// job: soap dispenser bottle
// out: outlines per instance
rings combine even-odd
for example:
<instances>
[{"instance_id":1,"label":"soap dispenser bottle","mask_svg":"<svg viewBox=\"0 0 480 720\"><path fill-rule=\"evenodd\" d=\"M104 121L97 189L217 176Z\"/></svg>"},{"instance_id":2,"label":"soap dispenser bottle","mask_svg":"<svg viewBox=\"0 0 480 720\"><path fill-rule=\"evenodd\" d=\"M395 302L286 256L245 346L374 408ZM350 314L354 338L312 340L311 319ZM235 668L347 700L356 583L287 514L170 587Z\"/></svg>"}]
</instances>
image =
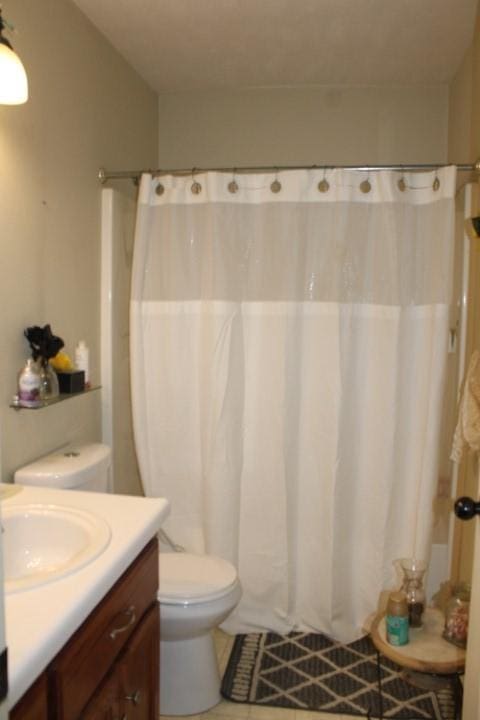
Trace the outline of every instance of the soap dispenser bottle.
<instances>
[{"instance_id":1,"label":"soap dispenser bottle","mask_svg":"<svg viewBox=\"0 0 480 720\"><path fill-rule=\"evenodd\" d=\"M41 390L41 378L39 369L37 363L30 357L24 367L20 372L18 376L18 404L23 407L32 408L40 407L42 405Z\"/></svg>"},{"instance_id":2,"label":"soap dispenser bottle","mask_svg":"<svg viewBox=\"0 0 480 720\"><path fill-rule=\"evenodd\" d=\"M75 365L78 370L83 370L85 375L85 386L87 389L90 385L89 368L89 350L84 340L80 340L75 350Z\"/></svg>"}]
</instances>

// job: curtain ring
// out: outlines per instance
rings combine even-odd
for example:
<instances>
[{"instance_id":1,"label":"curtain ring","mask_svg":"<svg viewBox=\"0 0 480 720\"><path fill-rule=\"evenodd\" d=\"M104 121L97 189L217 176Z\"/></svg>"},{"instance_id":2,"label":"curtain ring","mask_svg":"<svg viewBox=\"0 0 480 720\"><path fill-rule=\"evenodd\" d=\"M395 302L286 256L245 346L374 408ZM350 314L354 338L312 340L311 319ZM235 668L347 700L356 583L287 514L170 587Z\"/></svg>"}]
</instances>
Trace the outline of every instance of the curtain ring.
<instances>
[{"instance_id":1,"label":"curtain ring","mask_svg":"<svg viewBox=\"0 0 480 720\"><path fill-rule=\"evenodd\" d=\"M157 187L156 185L155 191L158 196L160 196L164 194L165 189L162 183L160 182L158 182Z\"/></svg>"},{"instance_id":2,"label":"curtain ring","mask_svg":"<svg viewBox=\"0 0 480 720\"><path fill-rule=\"evenodd\" d=\"M323 176L322 180L318 183L317 187L320 193L327 193L330 188L330 185L326 178L326 168L323 168Z\"/></svg>"},{"instance_id":3,"label":"curtain ring","mask_svg":"<svg viewBox=\"0 0 480 720\"><path fill-rule=\"evenodd\" d=\"M235 179L236 168L233 169L232 179L229 183L227 187L228 187L228 191L232 194L238 193L239 187Z\"/></svg>"},{"instance_id":4,"label":"curtain ring","mask_svg":"<svg viewBox=\"0 0 480 720\"><path fill-rule=\"evenodd\" d=\"M437 169L435 172L435 179L434 179L432 187L434 192L437 192L440 188L440 186L441 184L437 174Z\"/></svg>"},{"instance_id":5,"label":"curtain ring","mask_svg":"<svg viewBox=\"0 0 480 720\"><path fill-rule=\"evenodd\" d=\"M402 174L397 183L398 188L401 192L405 192L407 189L407 185L404 176L404 171L402 167Z\"/></svg>"},{"instance_id":6,"label":"curtain ring","mask_svg":"<svg viewBox=\"0 0 480 720\"><path fill-rule=\"evenodd\" d=\"M280 192L282 188L282 186L277 176L278 176L278 169L277 167L275 174L275 178L273 182L272 182L270 186L271 192L276 194Z\"/></svg>"},{"instance_id":7,"label":"curtain ring","mask_svg":"<svg viewBox=\"0 0 480 720\"><path fill-rule=\"evenodd\" d=\"M192 179L191 192L196 195L197 195L202 191L202 187L200 183L199 182L195 180L195 176L194 176L196 168L192 168Z\"/></svg>"}]
</instances>

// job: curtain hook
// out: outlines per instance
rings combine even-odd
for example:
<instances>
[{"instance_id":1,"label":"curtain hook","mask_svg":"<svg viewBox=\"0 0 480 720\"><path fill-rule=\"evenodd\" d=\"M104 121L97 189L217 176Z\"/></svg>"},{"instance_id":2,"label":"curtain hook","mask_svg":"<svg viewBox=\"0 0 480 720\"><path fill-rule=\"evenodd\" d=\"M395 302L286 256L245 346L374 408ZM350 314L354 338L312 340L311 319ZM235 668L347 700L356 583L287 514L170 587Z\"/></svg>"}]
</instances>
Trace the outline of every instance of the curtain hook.
<instances>
[{"instance_id":1,"label":"curtain hook","mask_svg":"<svg viewBox=\"0 0 480 720\"><path fill-rule=\"evenodd\" d=\"M435 171L435 176L432 187L433 187L433 191L436 192L439 190L441 184L437 174L438 172L438 167Z\"/></svg>"},{"instance_id":2,"label":"curtain hook","mask_svg":"<svg viewBox=\"0 0 480 720\"><path fill-rule=\"evenodd\" d=\"M155 189L156 194L159 196L163 195L165 190L164 185L159 181Z\"/></svg>"},{"instance_id":3,"label":"curtain hook","mask_svg":"<svg viewBox=\"0 0 480 720\"><path fill-rule=\"evenodd\" d=\"M367 178L363 181L361 182L359 187L362 192L362 193L366 194L370 192L372 187L370 182L369 179L369 173L368 171Z\"/></svg>"},{"instance_id":4,"label":"curtain hook","mask_svg":"<svg viewBox=\"0 0 480 720\"><path fill-rule=\"evenodd\" d=\"M405 192L407 188L407 185L405 181L404 173L404 169L402 166L401 173L402 173L397 183L398 188L401 192Z\"/></svg>"},{"instance_id":5,"label":"curtain hook","mask_svg":"<svg viewBox=\"0 0 480 720\"><path fill-rule=\"evenodd\" d=\"M237 183L235 178L236 168L233 168L232 179L229 183L228 186L228 191L233 194L237 193L239 189L239 187Z\"/></svg>"},{"instance_id":6,"label":"curtain hook","mask_svg":"<svg viewBox=\"0 0 480 720\"><path fill-rule=\"evenodd\" d=\"M275 173L275 178L273 182L271 183L270 188L272 192L276 194L280 192L282 188L280 181L278 179L278 168L276 168Z\"/></svg>"},{"instance_id":7,"label":"curtain hook","mask_svg":"<svg viewBox=\"0 0 480 720\"><path fill-rule=\"evenodd\" d=\"M326 193L330 189L330 185L326 178L326 167L324 167L323 170L323 179L318 183L317 187L319 191L319 192Z\"/></svg>"},{"instance_id":8,"label":"curtain hook","mask_svg":"<svg viewBox=\"0 0 480 720\"><path fill-rule=\"evenodd\" d=\"M192 168L192 179L191 192L196 195L197 195L201 192L202 188L201 184L197 181L195 179L195 174L196 168Z\"/></svg>"}]
</instances>

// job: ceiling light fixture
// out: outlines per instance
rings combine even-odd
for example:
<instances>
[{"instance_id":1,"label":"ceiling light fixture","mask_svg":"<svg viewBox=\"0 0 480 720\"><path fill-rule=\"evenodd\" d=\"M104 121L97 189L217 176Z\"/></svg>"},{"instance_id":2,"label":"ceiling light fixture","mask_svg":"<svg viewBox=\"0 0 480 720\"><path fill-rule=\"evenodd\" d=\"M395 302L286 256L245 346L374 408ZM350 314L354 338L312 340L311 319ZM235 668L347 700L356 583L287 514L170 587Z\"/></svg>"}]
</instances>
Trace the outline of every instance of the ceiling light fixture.
<instances>
[{"instance_id":1,"label":"ceiling light fixture","mask_svg":"<svg viewBox=\"0 0 480 720\"><path fill-rule=\"evenodd\" d=\"M10 42L2 35L5 28L12 30L12 26L3 19L0 7L0 104L13 105L25 103L28 98L28 83L25 69L19 57L14 51Z\"/></svg>"}]
</instances>

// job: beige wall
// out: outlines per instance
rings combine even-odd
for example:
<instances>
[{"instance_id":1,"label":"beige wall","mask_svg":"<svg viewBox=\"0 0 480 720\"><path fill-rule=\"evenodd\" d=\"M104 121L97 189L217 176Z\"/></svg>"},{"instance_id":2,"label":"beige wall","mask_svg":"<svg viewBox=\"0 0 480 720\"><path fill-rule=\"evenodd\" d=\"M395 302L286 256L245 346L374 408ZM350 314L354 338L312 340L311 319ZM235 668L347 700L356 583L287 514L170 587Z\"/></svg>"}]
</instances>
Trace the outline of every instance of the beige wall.
<instances>
[{"instance_id":1,"label":"beige wall","mask_svg":"<svg viewBox=\"0 0 480 720\"><path fill-rule=\"evenodd\" d=\"M164 94L159 99L159 166L164 168L222 166L334 163L353 164L445 162L447 155L448 88L444 86L412 87L366 87L344 87L273 88Z\"/></svg>"},{"instance_id":2,"label":"beige wall","mask_svg":"<svg viewBox=\"0 0 480 720\"><path fill-rule=\"evenodd\" d=\"M472 116L470 130L470 136L471 148L474 158L480 158L480 99L478 89L480 86L480 2L477 11L476 25L475 27L474 40L472 46L472 81L471 106Z\"/></svg>"},{"instance_id":3,"label":"beige wall","mask_svg":"<svg viewBox=\"0 0 480 720\"><path fill-rule=\"evenodd\" d=\"M16 389L16 376L29 352L21 333L27 325L50 323L72 354L77 341L83 337L91 349L92 380L99 384L100 280L100 188L96 175L99 166L118 168L151 166L157 159L157 97L69 0L3 0L3 15L19 29L12 40L27 69L30 86L30 99L24 106L0 107L0 164L2 175L0 199L1 234L0 307L1 348L0 357L0 414L2 446L2 479L7 480L18 466L69 441L100 439L100 391L44 409L15 411L7 406Z\"/></svg>"},{"instance_id":4,"label":"beige wall","mask_svg":"<svg viewBox=\"0 0 480 720\"><path fill-rule=\"evenodd\" d=\"M449 121L448 144L448 159L453 162L469 162L473 161L471 142L472 118L473 84L473 51L471 47L467 53L451 84L449 92ZM465 180L464 176L461 180Z\"/></svg>"},{"instance_id":5,"label":"beige wall","mask_svg":"<svg viewBox=\"0 0 480 720\"><path fill-rule=\"evenodd\" d=\"M480 159L480 99L478 91L480 84L480 2L479 4L473 42L466 54L462 63L451 83L449 91L448 121L449 125L448 142L448 157L450 161L459 160L465 162Z\"/></svg>"}]
</instances>

